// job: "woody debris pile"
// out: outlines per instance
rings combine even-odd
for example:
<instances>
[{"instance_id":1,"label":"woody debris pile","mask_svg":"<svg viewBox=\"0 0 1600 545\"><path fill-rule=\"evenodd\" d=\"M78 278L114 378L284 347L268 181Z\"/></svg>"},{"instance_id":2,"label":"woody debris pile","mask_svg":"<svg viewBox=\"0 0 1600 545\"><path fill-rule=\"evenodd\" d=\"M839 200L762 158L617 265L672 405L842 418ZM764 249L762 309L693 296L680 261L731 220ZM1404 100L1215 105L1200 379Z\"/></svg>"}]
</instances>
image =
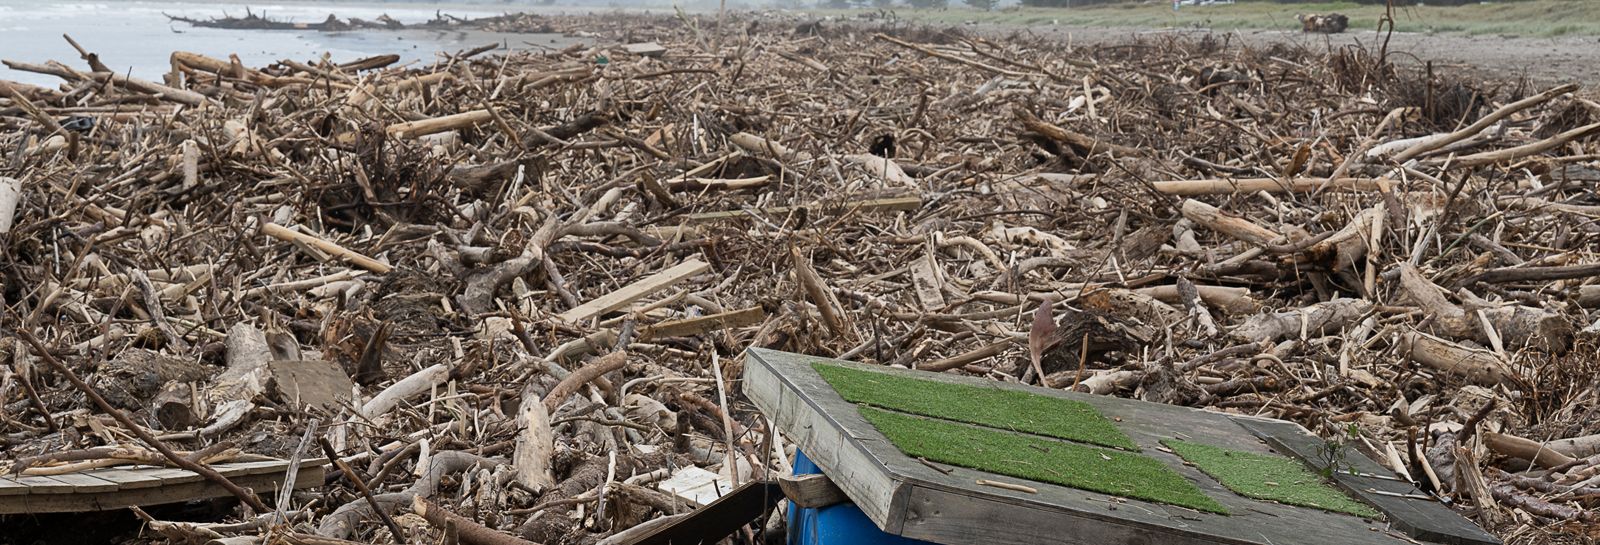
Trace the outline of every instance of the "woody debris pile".
<instances>
[{"instance_id":1,"label":"woody debris pile","mask_svg":"<svg viewBox=\"0 0 1600 545\"><path fill-rule=\"evenodd\" d=\"M1386 463L1512 544L1600 539L1600 366L1595 339L1600 330L1600 106L1576 86L1471 81L1399 66L1371 50L1240 47L1217 38L1145 37L1099 46L876 23L840 23L732 14L531 17L527 28L595 34L594 44L536 53L473 49L430 62L287 60L265 67L178 51L160 81L110 70L92 50L69 62L4 64L61 79L50 87L0 81L0 466L10 475L65 475L83 469L140 464L203 470L226 461L287 460L291 468L332 458L324 486L279 492L230 488L238 502L206 523L150 519L125 541L184 543L622 543L710 501L682 483L733 486L786 473L793 448L739 395L743 349L754 346L1288 419ZM761 518L729 538L740 544L782 539L781 515Z\"/></svg>"}]
</instances>

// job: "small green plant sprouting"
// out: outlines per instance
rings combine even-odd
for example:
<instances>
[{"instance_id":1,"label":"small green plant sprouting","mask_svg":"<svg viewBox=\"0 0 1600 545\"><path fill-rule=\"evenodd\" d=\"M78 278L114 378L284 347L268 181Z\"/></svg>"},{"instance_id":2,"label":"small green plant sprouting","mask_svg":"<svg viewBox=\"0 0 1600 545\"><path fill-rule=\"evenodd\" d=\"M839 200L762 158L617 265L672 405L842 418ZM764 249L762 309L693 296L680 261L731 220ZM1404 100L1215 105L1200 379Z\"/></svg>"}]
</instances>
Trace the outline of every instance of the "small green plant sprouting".
<instances>
[{"instance_id":1,"label":"small green plant sprouting","mask_svg":"<svg viewBox=\"0 0 1600 545\"><path fill-rule=\"evenodd\" d=\"M1324 438L1323 443L1317 447L1318 460L1319 464L1318 472L1325 478L1330 478L1336 473L1341 471L1353 474L1358 474L1353 465L1347 462L1347 441L1359 438L1360 434L1359 427L1354 423L1348 423L1343 437L1336 436Z\"/></svg>"}]
</instances>

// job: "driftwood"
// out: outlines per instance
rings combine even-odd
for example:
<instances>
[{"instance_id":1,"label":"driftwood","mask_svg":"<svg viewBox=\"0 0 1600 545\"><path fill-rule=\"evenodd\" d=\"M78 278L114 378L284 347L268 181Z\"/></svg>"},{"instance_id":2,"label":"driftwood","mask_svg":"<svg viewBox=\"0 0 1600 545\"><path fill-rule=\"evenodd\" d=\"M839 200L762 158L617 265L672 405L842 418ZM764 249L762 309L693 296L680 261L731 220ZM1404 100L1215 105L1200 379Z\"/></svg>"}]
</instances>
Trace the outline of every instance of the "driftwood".
<instances>
[{"instance_id":1,"label":"driftwood","mask_svg":"<svg viewBox=\"0 0 1600 545\"><path fill-rule=\"evenodd\" d=\"M441 15L421 29L582 33L584 46L513 53L486 46L401 65L395 54L353 60L293 59L252 67L232 56L173 52L167 74L118 73L116 52L75 48L71 62L4 62L59 85L0 85L0 268L7 311L0 314L0 458L33 461L23 471L64 475L90 467L177 463L128 435L143 430L181 456L307 459L292 437L325 437L348 469L324 488L334 505L292 519L322 535L283 533L278 521L217 532L224 539L332 543L384 541L380 512L392 513L409 541L462 540L470 527L547 543L618 541L684 511L682 500L651 487L673 471L767 480L786 473L786 439L731 392L749 345L1295 420L1325 437L1357 438L1456 505L1499 514L1501 537L1577 533L1547 520L1591 520L1596 475L1591 363L1600 317L1591 217L1600 214L1596 106L1568 85L1530 89L1435 66L1432 73L1354 48L1257 49L1234 41L1199 56L1184 38L1140 36L1141 48L1088 42L1065 48L1045 37L933 33L851 19L800 29L772 14L733 14L714 27L653 15L507 15L471 20ZM126 428L42 357L48 353L138 427ZM394 28L397 22L338 19L308 25ZM1527 437L1570 461L1522 448L1505 437ZM55 453L65 432L76 446Z\"/></svg>"}]
</instances>

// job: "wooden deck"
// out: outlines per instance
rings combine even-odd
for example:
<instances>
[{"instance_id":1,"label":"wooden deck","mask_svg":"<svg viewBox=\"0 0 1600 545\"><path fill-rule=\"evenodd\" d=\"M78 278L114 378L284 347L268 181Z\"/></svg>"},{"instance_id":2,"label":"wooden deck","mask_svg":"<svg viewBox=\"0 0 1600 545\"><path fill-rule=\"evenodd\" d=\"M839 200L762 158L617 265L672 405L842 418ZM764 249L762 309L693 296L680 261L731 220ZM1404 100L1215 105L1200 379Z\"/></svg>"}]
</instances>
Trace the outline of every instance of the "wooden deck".
<instances>
[{"instance_id":1,"label":"wooden deck","mask_svg":"<svg viewBox=\"0 0 1600 545\"><path fill-rule=\"evenodd\" d=\"M40 475L0 476L0 514L81 512L98 511L229 496L229 492L196 473L181 469L145 466L98 469L68 474L44 476ZM270 461L215 464L211 467L241 487L251 489L264 496L277 490L287 474L288 461ZM324 469L319 460L306 460L300 465L294 488L320 486L324 478Z\"/></svg>"},{"instance_id":2,"label":"wooden deck","mask_svg":"<svg viewBox=\"0 0 1600 545\"><path fill-rule=\"evenodd\" d=\"M1295 423L991 381L979 378L901 370L753 348L748 353L743 389L747 396L885 532L938 543L1024 543L1090 545L1121 543L1288 545L1333 543L1400 545L1415 540L1456 545L1493 545L1500 541L1357 452L1347 453L1345 463L1363 476L1335 474L1335 484L1384 513L1385 520L1367 521L1358 517L1246 498L1232 492L1159 446L1162 439L1195 440L1235 450L1279 454L1310 461L1323 441ZM954 467L948 475L904 455L831 388L810 366L818 361L932 380L1018 390L1087 402L1113 421L1151 457L1161 460L1227 507L1232 515L1219 515ZM1026 483L1036 494L975 485L978 479Z\"/></svg>"}]
</instances>

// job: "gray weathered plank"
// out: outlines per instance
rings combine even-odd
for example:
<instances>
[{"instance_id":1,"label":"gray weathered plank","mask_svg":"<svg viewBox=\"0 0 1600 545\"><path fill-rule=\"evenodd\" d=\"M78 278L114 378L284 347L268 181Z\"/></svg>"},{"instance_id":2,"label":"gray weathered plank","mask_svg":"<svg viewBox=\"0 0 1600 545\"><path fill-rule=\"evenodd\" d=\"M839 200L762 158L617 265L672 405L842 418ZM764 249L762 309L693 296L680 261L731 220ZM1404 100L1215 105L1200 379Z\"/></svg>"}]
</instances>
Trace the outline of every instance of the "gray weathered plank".
<instances>
[{"instance_id":1,"label":"gray weathered plank","mask_svg":"<svg viewBox=\"0 0 1600 545\"><path fill-rule=\"evenodd\" d=\"M137 471L143 474L164 475L166 483L161 486L123 489L96 493L56 493L0 496L0 514L68 512L84 512L119 509L135 505L144 506L230 496L227 490L190 472L164 467ZM239 486L255 490L259 494L267 494L279 488L284 476L281 472L242 474L232 479ZM324 478L324 467L320 465L306 465L301 468L295 483L296 488L320 486ZM175 471L188 475L172 475Z\"/></svg>"},{"instance_id":2,"label":"gray weathered plank","mask_svg":"<svg viewBox=\"0 0 1600 545\"><path fill-rule=\"evenodd\" d=\"M117 483L80 473L70 473L66 474L51 475L51 478L72 486L71 493L94 493L112 491L119 489Z\"/></svg>"},{"instance_id":3,"label":"gray weathered plank","mask_svg":"<svg viewBox=\"0 0 1600 545\"><path fill-rule=\"evenodd\" d=\"M0 476L0 496L19 495L23 495L28 493L29 489L26 485L19 483L8 476Z\"/></svg>"},{"instance_id":4,"label":"gray weathered plank","mask_svg":"<svg viewBox=\"0 0 1600 545\"><path fill-rule=\"evenodd\" d=\"M162 484L161 480L144 474L140 471L122 468L103 468L84 472L83 474L92 476L116 483L119 490L130 490L134 489L156 487Z\"/></svg>"}]
</instances>

